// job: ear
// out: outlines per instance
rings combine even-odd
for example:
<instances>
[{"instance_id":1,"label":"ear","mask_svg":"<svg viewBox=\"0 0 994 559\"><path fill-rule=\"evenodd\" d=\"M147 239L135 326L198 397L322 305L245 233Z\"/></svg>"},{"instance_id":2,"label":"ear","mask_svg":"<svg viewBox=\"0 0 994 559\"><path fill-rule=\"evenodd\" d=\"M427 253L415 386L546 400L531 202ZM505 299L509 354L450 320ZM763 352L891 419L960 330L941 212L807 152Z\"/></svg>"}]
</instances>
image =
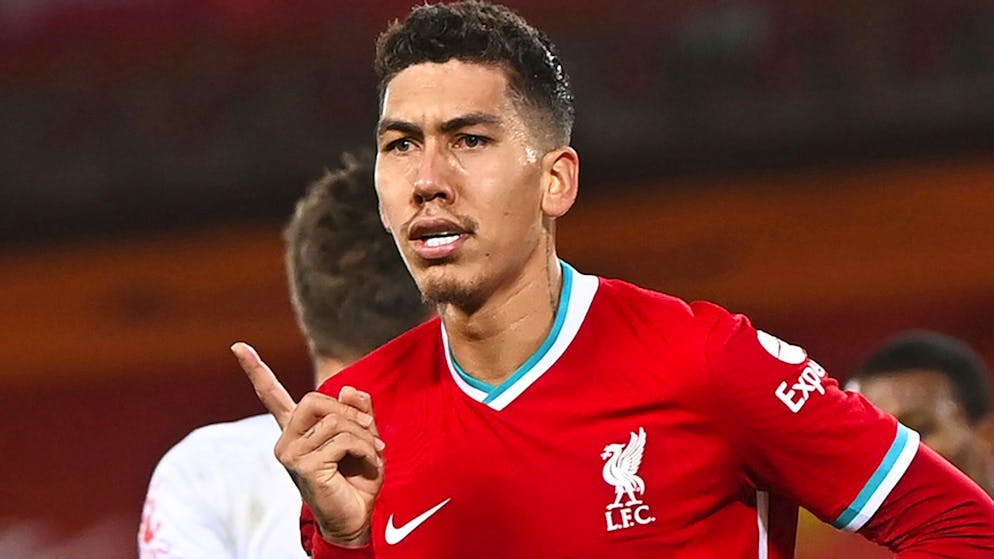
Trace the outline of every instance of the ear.
<instances>
[{"instance_id":1,"label":"ear","mask_svg":"<svg viewBox=\"0 0 994 559\"><path fill-rule=\"evenodd\" d=\"M553 218L558 218L567 213L575 202L578 192L579 156L573 148L567 146L551 151L544 156L542 162L542 184L543 188L541 205L544 215Z\"/></svg>"}]
</instances>

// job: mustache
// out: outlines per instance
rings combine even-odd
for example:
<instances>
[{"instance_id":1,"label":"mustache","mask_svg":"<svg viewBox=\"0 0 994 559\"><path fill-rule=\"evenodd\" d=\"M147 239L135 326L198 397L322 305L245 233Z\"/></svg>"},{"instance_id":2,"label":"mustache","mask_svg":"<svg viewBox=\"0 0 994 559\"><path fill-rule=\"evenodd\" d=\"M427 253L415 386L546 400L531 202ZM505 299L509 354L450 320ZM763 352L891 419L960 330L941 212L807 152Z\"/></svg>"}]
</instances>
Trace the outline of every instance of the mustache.
<instances>
[{"instance_id":1,"label":"mustache","mask_svg":"<svg viewBox=\"0 0 994 559\"><path fill-rule=\"evenodd\" d=\"M413 216L402 225L401 230L407 238L416 221L428 219L445 221L456 225L459 230L468 234L472 234L476 232L479 227L479 223L470 216L455 214L441 214L437 212L429 210L424 210Z\"/></svg>"}]
</instances>

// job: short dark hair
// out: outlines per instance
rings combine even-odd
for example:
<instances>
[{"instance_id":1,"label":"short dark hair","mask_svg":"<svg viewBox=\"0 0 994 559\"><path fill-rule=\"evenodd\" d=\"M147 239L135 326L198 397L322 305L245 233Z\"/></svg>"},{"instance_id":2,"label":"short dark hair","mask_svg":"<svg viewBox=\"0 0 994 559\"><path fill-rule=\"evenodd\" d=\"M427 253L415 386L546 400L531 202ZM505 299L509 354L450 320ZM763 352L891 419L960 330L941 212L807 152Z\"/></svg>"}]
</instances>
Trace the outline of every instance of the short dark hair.
<instances>
[{"instance_id":1,"label":"short dark hair","mask_svg":"<svg viewBox=\"0 0 994 559\"><path fill-rule=\"evenodd\" d=\"M952 384L956 397L964 409L970 422L975 422L989 414L992 408L990 375L980 356L961 340L936 332L924 330L916 330L899 334L885 343L867 358L854 376L857 380L885 374L893 374L913 370L925 370L938 372L948 377Z\"/></svg>"},{"instance_id":2,"label":"short dark hair","mask_svg":"<svg viewBox=\"0 0 994 559\"><path fill-rule=\"evenodd\" d=\"M465 1L449 4L420 5L414 8L403 22L393 21L377 41L375 69L379 79L379 96L381 104L388 84L397 74L409 66L429 62L442 63L454 59L466 62L504 66L510 73L510 86L527 107L537 110L554 141L561 145L568 145L574 120L573 96L568 76L553 44L543 32L533 27L509 8L480 1Z\"/></svg>"},{"instance_id":3,"label":"short dark hair","mask_svg":"<svg viewBox=\"0 0 994 559\"><path fill-rule=\"evenodd\" d=\"M331 172L327 170L322 178L310 185L305 196L298 201L295 211L284 231L287 271L292 302L300 324L314 353L319 356L352 360L360 357L426 319L428 310L391 237L381 224L373 181L373 155L367 151L359 154L343 154L344 168Z\"/></svg>"}]
</instances>

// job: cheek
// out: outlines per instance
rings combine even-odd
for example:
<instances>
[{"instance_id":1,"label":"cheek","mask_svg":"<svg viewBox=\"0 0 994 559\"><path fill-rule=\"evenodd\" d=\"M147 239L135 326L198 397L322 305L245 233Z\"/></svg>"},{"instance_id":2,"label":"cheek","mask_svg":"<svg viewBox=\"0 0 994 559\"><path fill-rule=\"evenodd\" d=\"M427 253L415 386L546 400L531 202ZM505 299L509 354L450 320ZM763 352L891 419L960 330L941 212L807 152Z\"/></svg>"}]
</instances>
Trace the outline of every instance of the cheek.
<instances>
[{"instance_id":1,"label":"cheek","mask_svg":"<svg viewBox=\"0 0 994 559\"><path fill-rule=\"evenodd\" d=\"M406 205L408 199L407 192L401 187L399 182L392 180L386 176L381 175L377 177L377 186L376 191L379 202L379 210L381 219L388 228L392 228L399 225L398 217Z\"/></svg>"},{"instance_id":2,"label":"cheek","mask_svg":"<svg viewBox=\"0 0 994 559\"><path fill-rule=\"evenodd\" d=\"M947 459L952 458L951 447L947 438L943 433L934 433L923 437L922 440L925 444L940 454Z\"/></svg>"},{"instance_id":3,"label":"cheek","mask_svg":"<svg viewBox=\"0 0 994 559\"><path fill-rule=\"evenodd\" d=\"M958 462L965 442L963 434L947 427L930 434L923 438L924 443L947 459L953 462Z\"/></svg>"},{"instance_id":4,"label":"cheek","mask_svg":"<svg viewBox=\"0 0 994 559\"><path fill-rule=\"evenodd\" d=\"M518 220L524 220L537 219L541 211L541 191L539 183L539 177L524 173L520 173L513 176L506 176L501 180L493 182L486 190L490 195L486 203L503 217Z\"/></svg>"},{"instance_id":5,"label":"cheek","mask_svg":"<svg viewBox=\"0 0 994 559\"><path fill-rule=\"evenodd\" d=\"M507 242L514 238L518 242L532 237L534 233L541 229L541 216L538 210L539 206L537 198L524 194L516 196L505 196L491 202L492 214L496 219L495 226L505 233L500 237Z\"/></svg>"}]
</instances>

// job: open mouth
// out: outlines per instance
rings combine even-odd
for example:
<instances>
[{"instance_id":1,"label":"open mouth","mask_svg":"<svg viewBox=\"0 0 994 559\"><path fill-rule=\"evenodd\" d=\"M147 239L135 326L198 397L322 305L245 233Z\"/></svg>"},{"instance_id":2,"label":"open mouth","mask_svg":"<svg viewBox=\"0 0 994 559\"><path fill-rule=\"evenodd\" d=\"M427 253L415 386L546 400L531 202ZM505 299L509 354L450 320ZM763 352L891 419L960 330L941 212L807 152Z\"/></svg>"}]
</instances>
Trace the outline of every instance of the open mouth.
<instances>
[{"instance_id":1,"label":"open mouth","mask_svg":"<svg viewBox=\"0 0 994 559\"><path fill-rule=\"evenodd\" d=\"M451 244L455 242L459 239L460 235L459 233L449 233L445 234L424 236L421 239L427 247L434 248Z\"/></svg>"},{"instance_id":2,"label":"open mouth","mask_svg":"<svg viewBox=\"0 0 994 559\"><path fill-rule=\"evenodd\" d=\"M471 232L454 220L443 218L421 218L414 221L408 229L408 237L416 254L424 259L434 261L443 260L453 257L467 239L471 236Z\"/></svg>"}]
</instances>

